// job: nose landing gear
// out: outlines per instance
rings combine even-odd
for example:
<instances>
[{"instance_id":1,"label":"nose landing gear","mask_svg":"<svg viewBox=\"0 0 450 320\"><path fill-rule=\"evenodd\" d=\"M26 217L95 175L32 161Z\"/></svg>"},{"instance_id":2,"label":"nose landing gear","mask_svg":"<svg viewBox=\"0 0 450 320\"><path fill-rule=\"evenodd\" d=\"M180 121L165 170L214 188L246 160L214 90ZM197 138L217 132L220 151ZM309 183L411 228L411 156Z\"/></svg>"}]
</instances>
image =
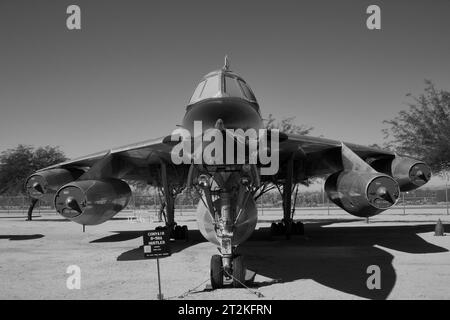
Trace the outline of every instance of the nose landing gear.
<instances>
[{"instance_id":1,"label":"nose landing gear","mask_svg":"<svg viewBox=\"0 0 450 320\"><path fill-rule=\"evenodd\" d=\"M223 280L224 278L232 282L234 288L242 287L245 281L245 275L246 271L244 263L243 257L235 253L237 247L232 245L232 242L237 218L235 216L236 210L233 210L232 199L230 192L220 192L220 197L219 201L220 205L220 214L218 217L218 222L216 225L216 232L220 245L219 249L222 255L214 255L211 260L211 284L214 289L223 287ZM218 279L222 276L222 280ZM219 257L221 261L219 262Z\"/></svg>"},{"instance_id":2,"label":"nose landing gear","mask_svg":"<svg viewBox=\"0 0 450 320\"><path fill-rule=\"evenodd\" d=\"M224 256L216 254L211 257L210 272L211 287L214 289L224 288L224 279L231 283L234 288L239 288L244 287L245 281L246 271L246 267L243 256L239 255L234 256L230 260L232 261L230 265L224 266L223 262Z\"/></svg>"},{"instance_id":3,"label":"nose landing gear","mask_svg":"<svg viewBox=\"0 0 450 320\"><path fill-rule=\"evenodd\" d=\"M246 267L244 262L244 258L236 253L237 246L248 238L255 228L257 219L257 212L254 204L252 184L253 178L251 175L245 175L239 172L216 172L213 176L200 175L198 179L198 184L203 191L203 204L202 208L206 209L205 215L199 219L204 221L203 225L208 227L204 229L203 235L210 241L216 244L220 253L212 256L210 264L210 272L211 288L216 289L221 288L225 285L231 285L236 288L245 287ZM246 179L242 179L243 175Z\"/></svg>"},{"instance_id":4,"label":"nose landing gear","mask_svg":"<svg viewBox=\"0 0 450 320\"><path fill-rule=\"evenodd\" d=\"M217 254L211 257L210 268L210 275L211 285L213 289L215 289L222 288L224 283L224 270L222 260L222 256Z\"/></svg>"}]
</instances>

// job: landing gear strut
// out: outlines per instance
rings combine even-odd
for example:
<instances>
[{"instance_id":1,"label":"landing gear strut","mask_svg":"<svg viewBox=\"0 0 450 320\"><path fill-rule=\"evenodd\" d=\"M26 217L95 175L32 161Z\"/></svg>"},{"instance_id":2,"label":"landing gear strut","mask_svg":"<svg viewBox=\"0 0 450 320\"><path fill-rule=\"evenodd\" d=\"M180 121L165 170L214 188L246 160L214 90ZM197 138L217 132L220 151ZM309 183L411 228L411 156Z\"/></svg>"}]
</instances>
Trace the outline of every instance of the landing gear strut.
<instances>
[{"instance_id":1,"label":"landing gear strut","mask_svg":"<svg viewBox=\"0 0 450 320\"><path fill-rule=\"evenodd\" d=\"M162 209L166 224L165 227L158 227L155 229L168 229L170 232L170 239L179 240L184 240L188 241L188 229L186 225L180 226L175 222L174 213L175 215L175 193L169 186L167 174L167 166L165 162L161 160L161 178L163 187L163 191L165 203Z\"/></svg>"},{"instance_id":2,"label":"landing gear strut","mask_svg":"<svg viewBox=\"0 0 450 320\"><path fill-rule=\"evenodd\" d=\"M201 174L198 178L198 184L203 191L202 203L206 209L205 214L202 219L205 219L205 225L209 224L211 227L204 231L205 237L217 245L220 254L212 256L210 266L210 275L211 285L213 289L223 288L225 281L236 288L245 286L246 267L243 256L236 254L237 246L248 238L256 225L257 215L252 193L254 186L251 182L255 180L251 173L252 167L244 167L238 171L230 172L216 171L213 175Z\"/></svg>"},{"instance_id":3,"label":"landing gear strut","mask_svg":"<svg viewBox=\"0 0 450 320\"><path fill-rule=\"evenodd\" d=\"M292 204L293 178L294 172L294 154L289 159L287 163L287 167L286 178L283 187L282 197L283 201L283 218L281 222L271 224L271 235L274 236L285 235L288 240L291 238L291 235L304 235L304 225L301 221L296 222L292 219L295 213L295 209L297 194L298 189L296 188L293 207Z\"/></svg>"}]
</instances>

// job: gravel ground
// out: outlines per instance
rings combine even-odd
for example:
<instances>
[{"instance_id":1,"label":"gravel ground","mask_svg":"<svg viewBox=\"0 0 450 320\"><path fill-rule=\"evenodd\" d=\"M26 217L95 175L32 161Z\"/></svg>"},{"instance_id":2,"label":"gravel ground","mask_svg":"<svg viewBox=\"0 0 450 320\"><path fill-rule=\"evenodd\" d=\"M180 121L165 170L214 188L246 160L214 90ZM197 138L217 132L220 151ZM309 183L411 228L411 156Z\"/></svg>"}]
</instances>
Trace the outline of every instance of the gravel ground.
<instances>
[{"instance_id":1,"label":"gravel ground","mask_svg":"<svg viewBox=\"0 0 450 320\"><path fill-rule=\"evenodd\" d=\"M423 214L404 215L400 214L382 214L371 219L370 223L345 214L335 214L328 216L326 212L311 214L301 212L301 218L305 222L306 236L295 236L289 241L282 237L270 237L269 222L280 217L281 212L273 212L263 215L251 239L242 245L239 250L245 257L249 270L256 271L256 276L249 289L239 289L227 288L211 291L204 287L209 283L209 259L217 250L213 245L205 241L197 230L194 215L184 214L177 223L189 225L189 241L179 241L172 243L172 256L160 260L162 289L165 298L176 299L450 299L450 236L434 237L434 227L438 217L444 222L446 231L450 233L449 216L429 213L423 208ZM131 222L125 217L131 213L121 214L118 218L97 226L88 226L84 234L80 225L65 220L53 213L43 213L32 222L25 221L22 215L2 213L0 217L0 299L155 299L158 291L156 261L143 259L141 231L152 229L159 224L150 221ZM79 266L81 271L81 289L69 290L66 285L68 277L67 268L72 265ZM366 270L371 264L380 267L381 289L368 290L366 283L369 275ZM259 298L254 292L262 294Z\"/></svg>"}]
</instances>

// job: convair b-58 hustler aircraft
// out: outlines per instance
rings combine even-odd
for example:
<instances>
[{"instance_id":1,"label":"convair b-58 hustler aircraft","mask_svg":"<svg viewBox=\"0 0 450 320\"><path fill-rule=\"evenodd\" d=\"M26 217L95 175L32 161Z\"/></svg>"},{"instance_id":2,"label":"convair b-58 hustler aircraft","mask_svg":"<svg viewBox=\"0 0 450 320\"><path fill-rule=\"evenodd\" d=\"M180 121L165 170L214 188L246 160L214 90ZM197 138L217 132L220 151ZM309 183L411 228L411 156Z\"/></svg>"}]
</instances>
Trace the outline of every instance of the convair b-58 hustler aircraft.
<instances>
[{"instance_id":1,"label":"convair b-58 hustler aircraft","mask_svg":"<svg viewBox=\"0 0 450 320\"><path fill-rule=\"evenodd\" d=\"M166 225L174 238L183 238L188 228L178 226L174 219L174 198L185 189L196 188L202 196L197 209L197 219L200 231L204 237L218 247L220 253L211 258L211 284L213 288L223 287L224 278L231 280L237 288L245 281L245 265L243 257L237 254L237 247L251 236L257 222L255 199L274 187L278 188L283 200L283 222L271 225L271 231L276 234L285 234L288 239L291 234L303 232L302 223L293 221L295 202L292 206L292 196L299 183L316 176L326 176L325 190L330 200L347 212L358 217L370 217L378 214L395 204L401 192L415 189L425 184L431 178L431 170L423 162L387 151L328 139L284 133L276 130L264 130L259 105L251 89L241 76L231 71L226 58L224 67L205 76L195 90L187 106L183 121L175 134L94 154L58 164L38 171L26 180L26 189L35 204L37 199L53 200L57 211L64 217L83 225L93 225L105 222L127 206L131 195L130 186L123 180L140 180L159 188L164 194Z\"/></svg>"}]
</instances>

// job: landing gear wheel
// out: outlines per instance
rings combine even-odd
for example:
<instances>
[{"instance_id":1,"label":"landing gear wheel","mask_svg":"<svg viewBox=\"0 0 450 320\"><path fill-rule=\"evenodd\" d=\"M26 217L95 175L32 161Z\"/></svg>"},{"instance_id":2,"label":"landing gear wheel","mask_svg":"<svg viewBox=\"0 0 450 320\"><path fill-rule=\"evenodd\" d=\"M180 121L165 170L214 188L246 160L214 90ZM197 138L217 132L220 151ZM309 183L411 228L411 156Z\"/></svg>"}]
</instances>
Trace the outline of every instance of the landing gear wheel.
<instances>
[{"instance_id":1,"label":"landing gear wheel","mask_svg":"<svg viewBox=\"0 0 450 320\"><path fill-rule=\"evenodd\" d=\"M298 223L297 223L293 221L291 225L291 230L292 234L299 234Z\"/></svg>"},{"instance_id":2,"label":"landing gear wheel","mask_svg":"<svg viewBox=\"0 0 450 320\"><path fill-rule=\"evenodd\" d=\"M181 226L177 225L172 229L171 234L171 238L175 240L183 240L183 239L187 241L188 239L188 230L187 226Z\"/></svg>"},{"instance_id":3,"label":"landing gear wheel","mask_svg":"<svg viewBox=\"0 0 450 320\"><path fill-rule=\"evenodd\" d=\"M289 221L284 224L284 228L286 239L289 240L291 239L291 235L293 232L293 223Z\"/></svg>"},{"instance_id":4,"label":"landing gear wheel","mask_svg":"<svg viewBox=\"0 0 450 320\"><path fill-rule=\"evenodd\" d=\"M224 271L223 270L222 257L219 255L214 255L211 257L210 270L210 279L212 288L215 289L222 288L223 286Z\"/></svg>"},{"instance_id":5,"label":"landing gear wheel","mask_svg":"<svg viewBox=\"0 0 450 320\"><path fill-rule=\"evenodd\" d=\"M236 256L233 260L233 271L232 269L233 275L233 287L235 288L239 288L243 287L245 280L246 269L244 261L243 256Z\"/></svg>"},{"instance_id":6,"label":"landing gear wheel","mask_svg":"<svg viewBox=\"0 0 450 320\"><path fill-rule=\"evenodd\" d=\"M297 234L302 235L304 235L305 231L304 233L304 224L302 222L298 221L296 224L297 230Z\"/></svg>"},{"instance_id":7,"label":"landing gear wheel","mask_svg":"<svg viewBox=\"0 0 450 320\"><path fill-rule=\"evenodd\" d=\"M278 234L281 235L285 233L285 227L283 223L281 222L280 222L277 224Z\"/></svg>"},{"instance_id":8,"label":"landing gear wheel","mask_svg":"<svg viewBox=\"0 0 450 320\"><path fill-rule=\"evenodd\" d=\"M278 228L276 223L274 221L271 225L271 230L270 228L271 234L271 236L275 236L278 235Z\"/></svg>"},{"instance_id":9,"label":"landing gear wheel","mask_svg":"<svg viewBox=\"0 0 450 320\"><path fill-rule=\"evenodd\" d=\"M182 238L186 240L184 241L188 241L189 240L188 231L188 227L185 225L181 227Z\"/></svg>"},{"instance_id":10,"label":"landing gear wheel","mask_svg":"<svg viewBox=\"0 0 450 320\"><path fill-rule=\"evenodd\" d=\"M181 230L180 226L177 225L173 230L173 235L174 239L177 239L175 240L182 238L180 237L181 235Z\"/></svg>"}]
</instances>

